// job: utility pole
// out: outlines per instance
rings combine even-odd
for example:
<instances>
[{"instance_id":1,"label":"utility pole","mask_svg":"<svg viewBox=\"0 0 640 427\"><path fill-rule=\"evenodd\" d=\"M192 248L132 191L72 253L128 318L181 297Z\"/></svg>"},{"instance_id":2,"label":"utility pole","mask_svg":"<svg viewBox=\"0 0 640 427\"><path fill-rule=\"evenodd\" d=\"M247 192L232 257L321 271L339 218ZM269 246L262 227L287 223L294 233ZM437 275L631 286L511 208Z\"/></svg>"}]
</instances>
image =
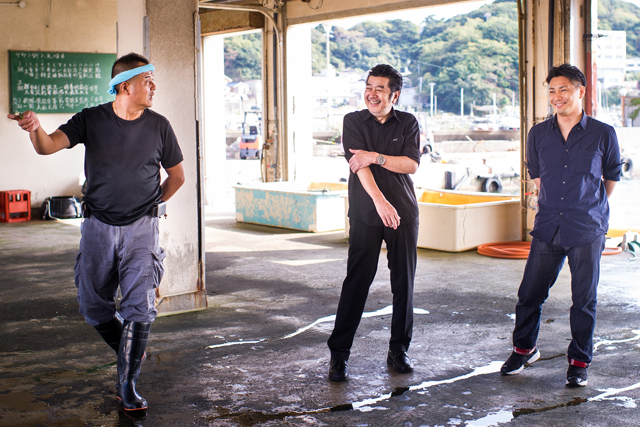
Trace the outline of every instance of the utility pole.
<instances>
[{"instance_id":1,"label":"utility pole","mask_svg":"<svg viewBox=\"0 0 640 427\"><path fill-rule=\"evenodd\" d=\"M430 88L430 114L432 118L434 115L434 104L433 106L434 98L433 88L435 84L436 83L431 82L430 84L429 82Z\"/></svg>"},{"instance_id":2,"label":"utility pole","mask_svg":"<svg viewBox=\"0 0 640 427\"><path fill-rule=\"evenodd\" d=\"M331 90L330 77L331 73L330 54L330 38L331 24L323 24L323 28L325 29L326 37L326 65L327 63L326 72L327 100L327 122L326 126L327 130L331 129Z\"/></svg>"}]
</instances>

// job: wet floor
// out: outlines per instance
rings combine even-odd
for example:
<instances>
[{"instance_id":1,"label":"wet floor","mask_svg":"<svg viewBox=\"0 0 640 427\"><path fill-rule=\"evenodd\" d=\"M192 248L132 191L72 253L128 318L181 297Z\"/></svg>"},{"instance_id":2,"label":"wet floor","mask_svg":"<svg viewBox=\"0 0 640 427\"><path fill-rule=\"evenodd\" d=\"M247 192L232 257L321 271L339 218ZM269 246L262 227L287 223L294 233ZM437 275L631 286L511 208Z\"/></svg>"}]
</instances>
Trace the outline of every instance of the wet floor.
<instances>
[{"instance_id":1,"label":"wet floor","mask_svg":"<svg viewBox=\"0 0 640 427\"><path fill-rule=\"evenodd\" d=\"M587 388L565 388L566 350L569 340L569 272L566 266L544 307L539 345L543 357L515 377L501 377L497 371L509 352L516 293L525 261L486 258L472 251L453 254L420 249L416 282L414 339L409 353L417 369L410 375L397 374L386 366L391 300L384 250L350 359L351 380L334 385L327 380L328 352L326 346L346 266L347 244L341 233L309 234L236 223L232 213L211 213L206 219L206 279L210 306L209 310L158 318L154 324L138 389L149 402L149 410L137 418L122 411L114 396L115 355L78 314L72 271L80 230L67 223L34 221L30 223L0 224L0 426L445 426L605 426L638 425L640 393L640 294L637 289L640 261L631 261L626 253L603 258L594 359Z\"/></svg>"}]
</instances>

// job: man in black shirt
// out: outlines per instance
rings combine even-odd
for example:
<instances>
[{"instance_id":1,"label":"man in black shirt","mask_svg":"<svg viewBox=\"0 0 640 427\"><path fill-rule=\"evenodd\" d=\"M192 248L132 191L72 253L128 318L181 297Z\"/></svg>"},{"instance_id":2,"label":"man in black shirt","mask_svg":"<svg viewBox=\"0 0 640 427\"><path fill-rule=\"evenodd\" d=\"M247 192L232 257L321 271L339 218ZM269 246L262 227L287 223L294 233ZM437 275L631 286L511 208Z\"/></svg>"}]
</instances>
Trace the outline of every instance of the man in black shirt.
<instances>
[{"instance_id":1,"label":"man in black shirt","mask_svg":"<svg viewBox=\"0 0 640 427\"><path fill-rule=\"evenodd\" d=\"M156 290L163 276L165 251L159 246L159 207L173 196L184 182L183 157L175 135L167 119L150 110L156 87L153 74L154 67L142 56L132 53L119 58L113 65L109 93L116 95L116 101L83 110L50 135L43 130L36 114L32 111L9 116L28 132L37 154L47 155L81 144L85 145L85 172L87 179L87 192L84 198L82 236L75 268L75 276L80 312L118 356L117 397L127 411L147 409L147 402L135 390L151 325L157 314L155 306ZM115 302L118 285L123 295L117 312ZM167 172L167 178L160 183L160 166Z\"/></svg>"},{"instance_id":2,"label":"man in black shirt","mask_svg":"<svg viewBox=\"0 0 640 427\"><path fill-rule=\"evenodd\" d=\"M393 310L390 341L387 361L398 373L412 373L413 368L407 353L412 336L413 318L413 291L417 257L418 207L412 180L409 176L417 171L420 162L419 139L419 126L415 117L411 114L395 110L402 86L402 75L387 64L379 64L369 72L364 97L367 109L348 114L344 117L343 132L343 146L351 171L349 181L349 212L350 230L347 275L343 283L334 329L328 341L331 354L329 377L331 381L346 381L349 375L347 362L354 337L363 313L370 286L375 276L382 242L386 241L393 299Z\"/></svg>"}]
</instances>

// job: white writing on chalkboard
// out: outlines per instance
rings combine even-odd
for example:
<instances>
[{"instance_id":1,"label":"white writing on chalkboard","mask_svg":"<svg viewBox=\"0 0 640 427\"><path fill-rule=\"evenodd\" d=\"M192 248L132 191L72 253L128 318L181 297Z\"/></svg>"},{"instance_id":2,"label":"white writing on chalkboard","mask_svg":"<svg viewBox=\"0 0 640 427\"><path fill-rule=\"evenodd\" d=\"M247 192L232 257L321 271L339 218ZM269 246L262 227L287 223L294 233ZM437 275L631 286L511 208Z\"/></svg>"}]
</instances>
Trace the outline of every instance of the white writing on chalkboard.
<instances>
[{"instance_id":1,"label":"white writing on chalkboard","mask_svg":"<svg viewBox=\"0 0 640 427\"><path fill-rule=\"evenodd\" d=\"M20 61L17 66L16 71L18 75L23 75L28 76L34 79L98 79L102 78L100 67L100 63L82 63L78 64L58 63L33 63Z\"/></svg>"},{"instance_id":2,"label":"white writing on chalkboard","mask_svg":"<svg viewBox=\"0 0 640 427\"><path fill-rule=\"evenodd\" d=\"M111 70L111 66L116 56L112 54L61 52L44 52L10 51L10 88L11 110L16 111L32 110L36 112L61 113L67 113L76 112L108 101L112 98L107 93Z\"/></svg>"},{"instance_id":3,"label":"white writing on chalkboard","mask_svg":"<svg viewBox=\"0 0 640 427\"><path fill-rule=\"evenodd\" d=\"M44 59L65 59L65 52L12 52L18 58Z\"/></svg>"},{"instance_id":4,"label":"white writing on chalkboard","mask_svg":"<svg viewBox=\"0 0 640 427\"><path fill-rule=\"evenodd\" d=\"M55 97L14 97L12 100L12 104L16 109L18 111L30 110L56 112L56 111L76 107L86 108L106 102L106 101L102 95L97 95L93 96L85 96L67 97L63 96Z\"/></svg>"},{"instance_id":5,"label":"white writing on chalkboard","mask_svg":"<svg viewBox=\"0 0 640 427\"><path fill-rule=\"evenodd\" d=\"M71 83L62 85L52 84L41 84L23 83L22 81L18 81L17 88L18 95L36 95L34 96L43 95L83 95L98 94L99 88L97 84L92 85L80 84L75 84Z\"/></svg>"}]
</instances>

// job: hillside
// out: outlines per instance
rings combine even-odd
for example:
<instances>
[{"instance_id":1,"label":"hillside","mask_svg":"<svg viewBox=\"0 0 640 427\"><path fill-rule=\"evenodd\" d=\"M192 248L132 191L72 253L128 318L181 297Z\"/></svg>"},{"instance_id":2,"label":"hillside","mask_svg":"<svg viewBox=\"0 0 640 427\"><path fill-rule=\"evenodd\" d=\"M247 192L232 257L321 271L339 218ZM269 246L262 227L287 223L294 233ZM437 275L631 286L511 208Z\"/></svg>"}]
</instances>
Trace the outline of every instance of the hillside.
<instances>
[{"instance_id":1,"label":"hillside","mask_svg":"<svg viewBox=\"0 0 640 427\"><path fill-rule=\"evenodd\" d=\"M491 103L494 92L499 106L510 105L512 97L518 98L518 53L517 6L514 0L497 0L474 11L447 19L437 19L433 16L427 17L422 25L399 19L380 22L365 21L347 29L337 26L330 28L330 62L339 71L351 69L363 72L378 63L389 63L403 72L408 71L406 77L408 86L417 86L422 82L421 100L426 108L429 101L429 83L435 83L434 93L438 98L438 109L453 112L460 111L460 88L464 88L465 104L487 105ZM600 0L598 8L600 30L627 30L627 57L640 56L640 8L623 0ZM225 38L225 73L236 81L260 78L260 56L261 42L258 34ZM312 30L312 70L319 75L326 67L326 33L321 24Z\"/></svg>"}]
</instances>

